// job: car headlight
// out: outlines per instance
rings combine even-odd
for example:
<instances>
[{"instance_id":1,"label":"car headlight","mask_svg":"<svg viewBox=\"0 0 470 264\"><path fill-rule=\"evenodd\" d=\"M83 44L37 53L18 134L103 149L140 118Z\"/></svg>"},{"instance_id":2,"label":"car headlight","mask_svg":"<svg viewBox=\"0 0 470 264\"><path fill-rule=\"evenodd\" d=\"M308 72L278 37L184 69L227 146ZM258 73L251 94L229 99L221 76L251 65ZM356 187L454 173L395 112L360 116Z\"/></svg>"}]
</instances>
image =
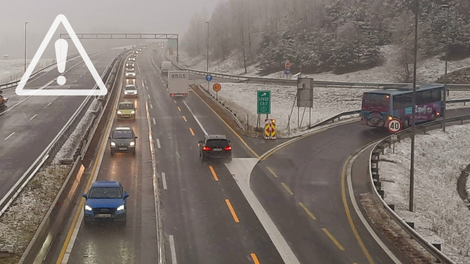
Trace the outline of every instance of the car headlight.
<instances>
[{"instance_id":1,"label":"car headlight","mask_svg":"<svg viewBox=\"0 0 470 264\"><path fill-rule=\"evenodd\" d=\"M111 142L111 146L116 146L115 142Z\"/></svg>"},{"instance_id":2,"label":"car headlight","mask_svg":"<svg viewBox=\"0 0 470 264\"><path fill-rule=\"evenodd\" d=\"M124 205L122 205L118 207L117 210L118 211L123 211L125 209Z\"/></svg>"},{"instance_id":3,"label":"car headlight","mask_svg":"<svg viewBox=\"0 0 470 264\"><path fill-rule=\"evenodd\" d=\"M135 142L130 142L130 146L134 146L135 144Z\"/></svg>"},{"instance_id":4,"label":"car headlight","mask_svg":"<svg viewBox=\"0 0 470 264\"><path fill-rule=\"evenodd\" d=\"M117 111L117 114L121 115L123 113L121 111Z\"/></svg>"},{"instance_id":5,"label":"car headlight","mask_svg":"<svg viewBox=\"0 0 470 264\"><path fill-rule=\"evenodd\" d=\"M137 91L134 91L134 94L137 94Z\"/></svg>"},{"instance_id":6,"label":"car headlight","mask_svg":"<svg viewBox=\"0 0 470 264\"><path fill-rule=\"evenodd\" d=\"M89 205L85 205L85 207L84 207L86 211L92 211L93 210Z\"/></svg>"},{"instance_id":7,"label":"car headlight","mask_svg":"<svg viewBox=\"0 0 470 264\"><path fill-rule=\"evenodd\" d=\"M131 110L131 114L135 114L135 113L134 109L132 112Z\"/></svg>"}]
</instances>

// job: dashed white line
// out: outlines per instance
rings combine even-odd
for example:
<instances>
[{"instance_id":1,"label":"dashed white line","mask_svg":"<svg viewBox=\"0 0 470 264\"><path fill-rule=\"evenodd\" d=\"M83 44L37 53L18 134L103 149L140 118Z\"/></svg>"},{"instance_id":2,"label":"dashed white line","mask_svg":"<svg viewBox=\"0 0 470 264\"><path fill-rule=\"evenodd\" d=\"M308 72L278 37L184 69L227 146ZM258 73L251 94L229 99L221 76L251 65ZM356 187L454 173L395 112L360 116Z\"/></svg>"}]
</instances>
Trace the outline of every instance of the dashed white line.
<instances>
[{"instance_id":1,"label":"dashed white line","mask_svg":"<svg viewBox=\"0 0 470 264\"><path fill-rule=\"evenodd\" d=\"M164 172L162 172L162 180L163 186L165 190L167 189L166 176Z\"/></svg>"},{"instance_id":2,"label":"dashed white line","mask_svg":"<svg viewBox=\"0 0 470 264\"><path fill-rule=\"evenodd\" d=\"M153 105L151 104L150 103L150 108L153 109Z\"/></svg>"},{"instance_id":3,"label":"dashed white line","mask_svg":"<svg viewBox=\"0 0 470 264\"><path fill-rule=\"evenodd\" d=\"M34 119L37 115L36 113L35 115L30 118L30 120Z\"/></svg>"},{"instance_id":4,"label":"dashed white line","mask_svg":"<svg viewBox=\"0 0 470 264\"><path fill-rule=\"evenodd\" d=\"M160 148L161 148L161 145L159 140L157 137L157 147Z\"/></svg>"},{"instance_id":5,"label":"dashed white line","mask_svg":"<svg viewBox=\"0 0 470 264\"><path fill-rule=\"evenodd\" d=\"M9 136L4 139L5 141L9 139L9 138L15 134L15 132L12 132Z\"/></svg>"},{"instance_id":6,"label":"dashed white line","mask_svg":"<svg viewBox=\"0 0 470 264\"><path fill-rule=\"evenodd\" d=\"M51 102L47 104L46 107L48 107L53 103Z\"/></svg>"},{"instance_id":7,"label":"dashed white line","mask_svg":"<svg viewBox=\"0 0 470 264\"><path fill-rule=\"evenodd\" d=\"M148 98L151 98L150 94L148 94Z\"/></svg>"},{"instance_id":8,"label":"dashed white line","mask_svg":"<svg viewBox=\"0 0 470 264\"><path fill-rule=\"evenodd\" d=\"M152 118L153 124L156 125L156 121L155 118Z\"/></svg>"},{"instance_id":9,"label":"dashed white line","mask_svg":"<svg viewBox=\"0 0 470 264\"><path fill-rule=\"evenodd\" d=\"M177 264L176 254L175 247L174 239L173 235L169 235L169 237L171 253L172 264Z\"/></svg>"},{"instance_id":10,"label":"dashed white line","mask_svg":"<svg viewBox=\"0 0 470 264\"><path fill-rule=\"evenodd\" d=\"M146 90L148 90L148 86L145 86Z\"/></svg>"}]
</instances>

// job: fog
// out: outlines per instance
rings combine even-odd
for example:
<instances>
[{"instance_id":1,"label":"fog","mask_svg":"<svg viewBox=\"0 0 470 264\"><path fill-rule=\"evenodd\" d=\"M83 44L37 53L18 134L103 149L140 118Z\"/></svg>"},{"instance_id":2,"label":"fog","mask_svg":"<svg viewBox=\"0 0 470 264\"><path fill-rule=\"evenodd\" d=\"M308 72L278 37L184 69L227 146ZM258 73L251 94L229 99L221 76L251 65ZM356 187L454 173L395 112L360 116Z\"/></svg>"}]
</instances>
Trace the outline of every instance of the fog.
<instances>
[{"instance_id":1,"label":"fog","mask_svg":"<svg viewBox=\"0 0 470 264\"><path fill-rule=\"evenodd\" d=\"M95 1L87 0L70 1L66 0L47 0L43 1L31 0L20 0L16 1L6 0L0 0L0 59L6 54L12 59L24 57L24 35L25 21L28 21L26 28L27 57L32 58L57 15L64 14L67 18L76 33L173 33L180 34L180 39L188 27L190 19L195 12L202 12L209 15L219 0L134 0L130 1L116 0L99 0ZM146 41L132 40L80 40L86 50L97 49L142 43ZM42 58L56 59L53 48L53 43L50 43ZM59 33L66 33L64 27L59 25L58 31L50 42L57 40ZM74 51L72 42L69 42L70 52Z\"/></svg>"}]
</instances>

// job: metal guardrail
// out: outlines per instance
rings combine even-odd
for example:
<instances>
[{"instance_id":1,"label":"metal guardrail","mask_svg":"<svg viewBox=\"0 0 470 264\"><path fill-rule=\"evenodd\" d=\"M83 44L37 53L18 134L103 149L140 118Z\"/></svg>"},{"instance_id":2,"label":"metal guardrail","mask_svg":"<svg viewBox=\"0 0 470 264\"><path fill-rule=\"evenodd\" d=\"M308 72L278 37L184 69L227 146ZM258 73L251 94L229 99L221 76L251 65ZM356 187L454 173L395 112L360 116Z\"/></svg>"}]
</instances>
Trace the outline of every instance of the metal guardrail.
<instances>
[{"instance_id":1,"label":"metal guardrail","mask_svg":"<svg viewBox=\"0 0 470 264\"><path fill-rule=\"evenodd\" d=\"M437 248L425 239L411 227L397 214L385 202L382 197L383 191L380 184L378 184L379 180L379 174L378 165L380 154L384 148L391 145L391 140L389 136L387 138L380 140L373 148L370 154L368 168L370 180L374 195L378 199L389 216L425 249L439 261L448 264L453 264L454 262ZM422 132L424 133L430 130L441 128L444 122L443 120L439 120L418 125L416 125L416 133ZM451 118L447 118L445 123L453 123L460 122L461 125L466 121L470 121L470 115L460 116ZM407 129L394 134L400 140L411 135L410 129Z\"/></svg>"},{"instance_id":2,"label":"metal guardrail","mask_svg":"<svg viewBox=\"0 0 470 264\"><path fill-rule=\"evenodd\" d=\"M30 81L38 75L45 70L49 69L49 68L57 66L57 62L42 68L31 74L29 79ZM0 90L13 87L17 85L21 80L21 79L13 81L6 83L0 84ZM76 53L68 56L67 55L67 60L69 60L77 57L81 55L78 53Z\"/></svg>"},{"instance_id":3,"label":"metal guardrail","mask_svg":"<svg viewBox=\"0 0 470 264\"><path fill-rule=\"evenodd\" d=\"M287 79L264 77L250 76L246 76L220 73L203 71L188 68L181 64L176 62L174 59L165 54L166 58L171 61L174 65L180 69L186 70L193 74L200 75L204 75L210 74L214 77L236 80L237 82L241 82L264 83L262 84L269 83L283 84L291 86L297 86L297 79ZM334 88L364 89L381 89L390 87L405 86L412 85L412 83L366 83L346 82L324 81L315 81L315 79L313 83L315 87ZM458 91L462 91L470 90L470 84L447 84L449 90Z\"/></svg>"}]
</instances>

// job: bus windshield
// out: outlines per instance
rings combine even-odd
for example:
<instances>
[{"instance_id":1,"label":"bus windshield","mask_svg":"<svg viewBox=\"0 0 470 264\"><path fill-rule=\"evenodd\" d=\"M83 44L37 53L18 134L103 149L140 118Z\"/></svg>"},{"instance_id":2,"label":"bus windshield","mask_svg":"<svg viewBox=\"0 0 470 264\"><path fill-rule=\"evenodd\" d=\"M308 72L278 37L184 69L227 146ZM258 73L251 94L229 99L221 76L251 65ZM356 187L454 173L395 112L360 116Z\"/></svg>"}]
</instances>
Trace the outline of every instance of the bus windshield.
<instances>
[{"instance_id":1,"label":"bus windshield","mask_svg":"<svg viewBox=\"0 0 470 264\"><path fill-rule=\"evenodd\" d=\"M389 112L390 108L390 95L383 94L369 93L364 93L363 96L362 106L362 110L369 111Z\"/></svg>"}]
</instances>

